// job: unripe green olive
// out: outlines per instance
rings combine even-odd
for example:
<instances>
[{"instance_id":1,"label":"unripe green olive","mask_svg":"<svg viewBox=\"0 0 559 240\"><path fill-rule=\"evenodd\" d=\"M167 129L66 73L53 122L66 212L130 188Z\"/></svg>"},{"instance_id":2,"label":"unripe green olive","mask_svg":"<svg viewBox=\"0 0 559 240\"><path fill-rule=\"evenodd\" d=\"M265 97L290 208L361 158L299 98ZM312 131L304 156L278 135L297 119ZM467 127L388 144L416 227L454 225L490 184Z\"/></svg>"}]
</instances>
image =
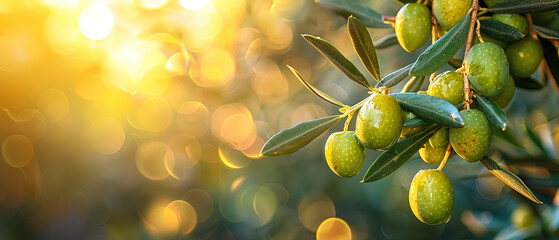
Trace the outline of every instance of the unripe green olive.
<instances>
[{"instance_id":1,"label":"unripe green olive","mask_svg":"<svg viewBox=\"0 0 559 240\"><path fill-rule=\"evenodd\" d=\"M452 71L447 71L440 74L429 84L428 91L428 95L438 97L446 100L455 105L461 103L463 100L464 91L463 93L463 86L464 82L462 74Z\"/></svg>"},{"instance_id":2,"label":"unripe green olive","mask_svg":"<svg viewBox=\"0 0 559 240\"><path fill-rule=\"evenodd\" d=\"M550 10L552 11L530 13L532 14L531 15L533 23L541 26L545 26L551 22L556 16L555 10Z\"/></svg>"},{"instance_id":3,"label":"unripe green olive","mask_svg":"<svg viewBox=\"0 0 559 240\"><path fill-rule=\"evenodd\" d=\"M451 145L455 152L464 159L469 162L475 162L480 160L487 154L492 138L492 132L490 124L483 113L476 109L472 109L468 110L462 110L460 113L464 121L465 125L463 128L449 128L449 137Z\"/></svg>"},{"instance_id":4,"label":"unripe green olive","mask_svg":"<svg viewBox=\"0 0 559 240\"><path fill-rule=\"evenodd\" d=\"M422 222L433 225L441 224L449 221L450 219L453 206L453 198L454 196L452 184L444 172L437 170L420 170L415 176L410 186L409 195L409 203L413 213Z\"/></svg>"},{"instance_id":5,"label":"unripe green olive","mask_svg":"<svg viewBox=\"0 0 559 240\"><path fill-rule=\"evenodd\" d=\"M447 150L448 143L447 142L447 146L439 147L434 147L428 142L424 144L424 145L419 151L420 156L423 161L429 164L440 164L444 158Z\"/></svg>"},{"instance_id":6,"label":"unripe green olive","mask_svg":"<svg viewBox=\"0 0 559 240\"><path fill-rule=\"evenodd\" d=\"M470 50L465 60L465 71L468 76L468 78L475 90L482 95L490 97L497 95L505 86L509 73L509 64L505 53L503 49L494 43L489 42L485 42L473 46Z\"/></svg>"},{"instance_id":7,"label":"unripe green olive","mask_svg":"<svg viewBox=\"0 0 559 240\"><path fill-rule=\"evenodd\" d=\"M484 0L487 6L490 7L496 3L500 1L501 0Z\"/></svg>"},{"instance_id":8,"label":"unripe green olive","mask_svg":"<svg viewBox=\"0 0 559 240\"><path fill-rule=\"evenodd\" d=\"M408 137L424 130L426 128L422 127L409 127L403 126L401 134L400 138L401 137ZM416 117L416 115L411 112L409 112L402 110L402 113L404 117L404 123L409 120Z\"/></svg>"},{"instance_id":9,"label":"unripe green olive","mask_svg":"<svg viewBox=\"0 0 559 240\"><path fill-rule=\"evenodd\" d=\"M396 16L395 27L396 37L402 48L409 52L413 52L427 41L429 38L431 30L431 15L429 9L425 5L417 3L410 3L401 7Z\"/></svg>"},{"instance_id":10,"label":"unripe green olive","mask_svg":"<svg viewBox=\"0 0 559 240\"><path fill-rule=\"evenodd\" d=\"M449 131L448 127L444 127L440 129L429 139L429 144L434 147L445 147L448 145L449 141Z\"/></svg>"},{"instance_id":11,"label":"unripe green olive","mask_svg":"<svg viewBox=\"0 0 559 240\"><path fill-rule=\"evenodd\" d=\"M333 172L342 177L351 177L358 173L363 166L365 154L364 149L356 139L354 131L348 131L344 132L336 132L331 134L328 139L325 146L325 157L328 165Z\"/></svg>"},{"instance_id":12,"label":"unripe green olive","mask_svg":"<svg viewBox=\"0 0 559 240\"><path fill-rule=\"evenodd\" d=\"M515 28L521 32L522 33L526 33L528 29L528 23L525 17L519 14L503 14L497 13L493 15L493 19L504 23Z\"/></svg>"},{"instance_id":13,"label":"unripe green olive","mask_svg":"<svg viewBox=\"0 0 559 240\"><path fill-rule=\"evenodd\" d=\"M472 0L433 0L433 13L435 17L443 28L448 31L462 19L462 18L468 11L471 6Z\"/></svg>"},{"instance_id":14,"label":"unripe green olive","mask_svg":"<svg viewBox=\"0 0 559 240\"><path fill-rule=\"evenodd\" d=\"M510 66L510 71L514 76L519 77L527 77L534 73L537 69L540 64L543 57L543 50L541 45L539 41L530 36L526 36L521 40L510 43L505 50Z\"/></svg>"},{"instance_id":15,"label":"unripe green olive","mask_svg":"<svg viewBox=\"0 0 559 240\"><path fill-rule=\"evenodd\" d=\"M512 76L509 76L509 77L506 84L504 88L500 93L493 97L491 97L491 100L498 104L501 108L505 108L512 100L514 96L516 88L516 85Z\"/></svg>"},{"instance_id":16,"label":"unripe green olive","mask_svg":"<svg viewBox=\"0 0 559 240\"><path fill-rule=\"evenodd\" d=\"M355 132L358 139L365 147L379 150L388 148L398 139L402 131L403 123L404 118L400 106L394 97L383 94L374 94L370 99L366 101L359 111L356 123L356 128Z\"/></svg>"},{"instance_id":17,"label":"unripe green olive","mask_svg":"<svg viewBox=\"0 0 559 240\"><path fill-rule=\"evenodd\" d=\"M511 216L511 221L514 226L518 229L529 227L536 223L537 219L537 218L529 206L525 205L520 205L519 207L515 208Z\"/></svg>"}]
</instances>

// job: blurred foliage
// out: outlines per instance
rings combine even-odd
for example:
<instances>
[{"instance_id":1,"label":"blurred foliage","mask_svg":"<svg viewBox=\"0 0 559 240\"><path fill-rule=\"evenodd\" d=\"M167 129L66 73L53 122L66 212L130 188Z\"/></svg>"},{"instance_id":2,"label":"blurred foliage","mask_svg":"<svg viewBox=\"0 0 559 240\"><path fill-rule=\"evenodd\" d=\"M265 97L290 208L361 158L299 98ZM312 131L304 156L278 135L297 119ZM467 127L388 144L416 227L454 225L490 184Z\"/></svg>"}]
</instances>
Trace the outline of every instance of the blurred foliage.
<instances>
[{"instance_id":1,"label":"blurred foliage","mask_svg":"<svg viewBox=\"0 0 559 240\"><path fill-rule=\"evenodd\" d=\"M336 108L313 96L292 75L286 65L294 66L306 80L345 103L354 103L368 94L358 85L347 80L298 35L305 33L323 36L333 43L346 55L356 59L345 28L345 19L311 1L294 0L0 0L0 140L1 145L0 178L0 239L150 239L154 238L223 239L330 239L336 236L355 239L422 239L491 238L506 231L518 231L510 223L511 212L524 199L507 197L511 191L489 175L482 165L462 169L467 163L456 157L450 160L447 169L455 188L455 206L450 223L439 226L428 226L414 219L407 202L408 186L417 169L428 167L419 158L412 159L406 168L375 184L362 184L354 179L341 179L329 170L323 155L324 137L314 141L298 153L278 158L250 159L240 152L255 155L270 136L301 121L313 119L337 112ZM557 159L559 144L557 95L549 85L540 92L517 91L517 96L506 112L515 130L492 146L506 150L506 155L493 157L509 164L547 205L534 208L550 230L559 230L559 214L553 198L559 184ZM419 53L408 54L399 47L388 47L378 51L383 76L414 61ZM401 5L395 1L370 1L360 1L387 15L394 15ZM391 29L369 29L374 41L392 33ZM365 161L369 164L379 153L370 150Z\"/></svg>"}]
</instances>

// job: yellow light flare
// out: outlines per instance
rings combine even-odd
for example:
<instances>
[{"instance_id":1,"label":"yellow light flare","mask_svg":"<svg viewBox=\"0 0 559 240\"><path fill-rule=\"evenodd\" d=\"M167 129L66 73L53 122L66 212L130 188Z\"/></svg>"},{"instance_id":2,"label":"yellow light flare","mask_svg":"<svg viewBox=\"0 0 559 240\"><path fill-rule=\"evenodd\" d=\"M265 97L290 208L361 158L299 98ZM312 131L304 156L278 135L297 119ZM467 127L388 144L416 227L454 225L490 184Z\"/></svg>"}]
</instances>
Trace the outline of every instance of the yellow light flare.
<instances>
[{"instance_id":1,"label":"yellow light flare","mask_svg":"<svg viewBox=\"0 0 559 240\"><path fill-rule=\"evenodd\" d=\"M277 209L278 203L277 199L273 191L268 188L264 186L259 189L254 196L253 205L254 210L260 221L260 225L264 225L268 223L272 218L275 214Z\"/></svg>"},{"instance_id":2,"label":"yellow light flare","mask_svg":"<svg viewBox=\"0 0 559 240\"><path fill-rule=\"evenodd\" d=\"M190 62L188 54L184 52L178 52L174 54L168 59L168 60L165 65L165 67L168 71L174 75L180 76L184 76L189 73L188 72L190 67L189 64Z\"/></svg>"},{"instance_id":3,"label":"yellow light flare","mask_svg":"<svg viewBox=\"0 0 559 240\"><path fill-rule=\"evenodd\" d=\"M154 237L160 239L168 239L176 236L179 231L179 216L172 210L167 207L166 201L161 199L153 202L148 208L145 213L144 226L148 233Z\"/></svg>"},{"instance_id":4,"label":"yellow light flare","mask_svg":"<svg viewBox=\"0 0 559 240\"><path fill-rule=\"evenodd\" d=\"M145 100L137 107L131 110L127 115L128 121L133 127L139 130L151 132L161 132L165 130L171 124L174 114L173 110L170 106L166 101L167 100L157 97L153 97Z\"/></svg>"},{"instance_id":5,"label":"yellow light flare","mask_svg":"<svg viewBox=\"0 0 559 240\"><path fill-rule=\"evenodd\" d=\"M38 99L38 108L44 115L46 120L52 122L60 121L68 114L69 108L69 101L65 93L60 90L56 89L49 89L42 92Z\"/></svg>"},{"instance_id":6,"label":"yellow light flare","mask_svg":"<svg viewBox=\"0 0 559 240\"><path fill-rule=\"evenodd\" d=\"M23 135L17 134L16 135L12 135L5 139L2 145L2 155L6 163L15 168L20 168L26 166L32 159L34 155L34 148L32 143L30 139Z\"/></svg>"},{"instance_id":7,"label":"yellow light flare","mask_svg":"<svg viewBox=\"0 0 559 240\"><path fill-rule=\"evenodd\" d=\"M337 218L328 218L321 223L318 228L316 234L316 240L351 240L352 235L351 230L348 224L344 220Z\"/></svg>"},{"instance_id":8,"label":"yellow light flare","mask_svg":"<svg viewBox=\"0 0 559 240\"><path fill-rule=\"evenodd\" d=\"M172 150L166 145L160 142L155 141L152 141L141 144L136 151L136 166L139 172L145 177L151 180L162 180L168 177L170 175L166 169L165 164L166 161L174 161L174 156Z\"/></svg>"},{"instance_id":9,"label":"yellow light flare","mask_svg":"<svg viewBox=\"0 0 559 240\"><path fill-rule=\"evenodd\" d=\"M112 11L106 5L99 3L92 3L83 9L80 15L79 20L79 25L82 32L87 38L94 40L101 40L106 38L111 32L113 28L114 22L114 17Z\"/></svg>"},{"instance_id":10,"label":"yellow light flare","mask_svg":"<svg viewBox=\"0 0 559 240\"><path fill-rule=\"evenodd\" d=\"M80 35L80 30L79 25L77 19L73 16L69 14L54 14L49 16L44 25L44 30L45 38L47 42L51 47L55 51L59 53L64 53L69 51L68 49L74 44Z\"/></svg>"},{"instance_id":11,"label":"yellow light flare","mask_svg":"<svg viewBox=\"0 0 559 240\"><path fill-rule=\"evenodd\" d=\"M74 82L74 89L76 94L81 97L85 99L92 100L100 96L104 96L106 92L105 86L103 84L103 80L101 76L96 74L87 75L82 77Z\"/></svg>"},{"instance_id":12,"label":"yellow light flare","mask_svg":"<svg viewBox=\"0 0 559 240\"><path fill-rule=\"evenodd\" d=\"M179 0L180 5L186 9L191 10L193 11L198 10L203 8L209 4L210 0Z\"/></svg>"},{"instance_id":13,"label":"yellow light flare","mask_svg":"<svg viewBox=\"0 0 559 240\"><path fill-rule=\"evenodd\" d=\"M242 150L251 146L254 142L256 138L256 130L251 112L243 105L239 104L229 104L221 106L215 110L212 116L212 133L224 141L231 143Z\"/></svg>"},{"instance_id":14,"label":"yellow light flare","mask_svg":"<svg viewBox=\"0 0 559 240\"><path fill-rule=\"evenodd\" d=\"M10 72L18 70L22 67L24 63L30 59L30 54L24 47L21 43L12 38L8 37L0 37L0 71Z\"/></svg>"},{"instance_id":15,"label":"yellow light flare","mask_svg":"<svg viewBox=\"0 0 559 240\"><path fill-rule=\"evenodd\" d=\"M268 104L276 104L283 101L288 97L289 93L289 89L288 84L283 74L276 63L270 60L262 59L253 65L253 69L256 75L252 81L252 86L258 95L261 101Z\"/></svg>"},{"instance_id":16,"label":"yellow light flare","mask_svg":"<svg viewBox=\"0 0 559 240\"><path fill-rule=\"evenodd\" d=\"M160 50L156 44L156 42L151 41L147 41L142 44L136 47L137 48L129 58L128 61L128 70L130 75L130 79L134 82L138 81L144 71L152 66L165 66L168 59Z\"/></svg>"},{"instance_id":17,"label":"yellow light flare","mask_svg":"<svg viewBox=\"0 0 559 240\"><path fill-rule=\"evenodd\" d=\"M167 205L166 210L175 213L178 219L178 229L177 234L183 236L189 234L195 227L197 223L197 213L191 204L185 201L181 200L176 200Z\"/></svg>"},{"instance_id":18,"label":"yellow light flare","mask_svg":"<svg viewBox=\"0 0 559 240\"><path fill-rule=\"evenodd\" d=\"M244 183L246 179L246 176L241 176L232 181L230 188L230 192L232 192L232 193L238 190Z\"/></svg>"},{"instance_id":19,"label":"yellow light flare","mask_svg":"<svg viewBox=\"0 0 559 240\"><path fill-rule=\"evenodd\" d=\"M195 209L197 217L197 223L202 223L208 220L212 215L214 211L214 201L209 193L202 189L190 189L183 195L182 199L191 204L194 209Z\"/></svg>"},{"instance_id":20,"label":"yellow light flare","mask_svg":"<svg viewBox=\"0 0 559 240\"><path fill-rule=\"evenodd\" d=\"M80 0L42 0L44 4L50 7L54 10L64 10L69 11L76 10L78 7L80 3Z\"/></svg>"},{"instance_id":21,"label":"yellow light flare","mask_svg":"<svg viewBox=\"0 0 559 240\"><path fill-rule=\"evenodd\" d=\"M188 101L181 105L177 110L178 113L177 118L177 124L180 130L186 134L192 137L201 137L209 130L210 126L210 114L208 110L205 105L200 102L194 101Z\"/></svg>"},{"instance_id":22,"label":"yellow light flare","mask_svg":"<svg viewBox=\"0 0 559 240\"><path fill-rule=\"evenodd\" d=\"M142 94L149 96L161 96L167 89L171 80L171 76L164 66L154 65L144 70L141 74L136 85L137 85L137 91Z\"/></svg>"},{"instance_id":23,"label":"yellow light flare","mask_svg":"<svg viewBox=\"0 0 559 240\"><path fill-rule=\"evenodd\" d=\"M38 92L37 82L31 78L28 74L6 73L1 73L2 81L0 81L0 108L11 109L15 109L22 108L28 104L32 101L36 99ZM2 57L1 55L3 51L0 46L0 61L2 61Z\"/></svg>"},{"instance_id":24,"label":"yellow light flare","mask_svg":"<svg viewBox=\"0 0 559 240\"><path fill-rule=\"evenodd\" d=\"M193 79L199 86L203 87L207 87L216 88L223 87L228 85L232 82L235 72L235 62L233 58L230 53L222 49L216 49L211 49L206 52L202 54L200 62L200 74L197 79Z\"/></svg>"},{"instance_id":25,"label":"yellow light flare","mask_svg":"<svg viewBox=\"0 0 559 240\"><path fill-rule=\"evenodd\" d=\"M17 133L27 136L31 141L36 141L43 137L45 133L46 129L46 122L45 118L42 113L34 109L26 109L16 114L12 119L14 120L15 124L14 128Z\"/></svg>"},{"instance_id":26,"label":"yellow light flare","mask_svg":"<svg viewBox=\"0 0 559 240\"><path fill-rule=\"evenodd\" d=\"M246 157L246 156L237 150L232 148L229 144L220 144L219 146L219 150L218 152L221 160L224 165L232 169L237 169L246 167L250 162L250 159Z\"/></svg>"},{"instance_id":27,"label":"yellow light flare","mask_svg":"<svg viewBox=\"0 0 559 240\"><path fill-rule=\"evenodd\" d=\"M181 134L174 137L169 141L169 146L172 150L175 156L174 161L166 161L165 166L170 175L176 179L181 180L185 180L189 177L188 175L189 169L193 168L199 161L201 157L201 146L198 140L189 136L185 134Z\"/></svg>"},{"instance_id":28,"label":"yellow light flare","mask_svg":"<svg viewBox=\"0 0 559 240\"><path fill-rule=\"evenodd\" d=\"M125 133L124 129L121 124L117 119L110 117L102 117L93 121L89 129L88 134L88 139L91 146L97 153L108 155L116 153L122 146L124 142L125 138Z\"/></svg>"},{"instance_id":29,"label":"yellow light flare","mask_svg":"<svg viewBox=\"0 0 559 240\"><path fill-rule=\"evenodd\" d=\"M306 1L292 0L274 0L270 8L270 12L275 16L285 21L290 22L297 20L307 15L308 7L310 2Z\"/></svg>"},{"instance_id":30,"label":"yellow light flare","mask_svg":"<svg viewBox=\"0 0 559 240\"><path fill-rule=\"evenodd\" d=\"M161 7L167 3L169 1L167 0L135 0L136 4L142 7L142 8L151 9L156 9Z\"/></svg>"},{"instance_id":31,"label":"yellow light flare","mask_svg":"<svg viewBox=\"0 0 559 240\"><path fill-rule=\"evenodd\" d=\"M328 196L320 194L314 193L310 193L301 199L298 205L298 212L299 220L304 227L312 232L316 231L320 223L324 220L331 217L335 217L335 210L334 205L332 201Z\"/></svg>"}]
</instances>

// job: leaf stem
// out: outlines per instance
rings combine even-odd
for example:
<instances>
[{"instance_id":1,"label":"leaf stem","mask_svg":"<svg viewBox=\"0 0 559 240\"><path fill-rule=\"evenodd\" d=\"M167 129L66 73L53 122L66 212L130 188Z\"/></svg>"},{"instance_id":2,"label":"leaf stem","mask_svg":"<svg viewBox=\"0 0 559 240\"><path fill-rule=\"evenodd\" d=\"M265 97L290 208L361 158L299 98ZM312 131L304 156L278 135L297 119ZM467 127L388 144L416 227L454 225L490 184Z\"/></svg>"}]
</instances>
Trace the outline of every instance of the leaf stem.
<instances>
[{"instance_id":1,"label":"leaf stem","mask_svg":"<svg viewBox=\"0 0 559 240\"><path fill-rule=\"evenodd\" d=\"M437 169L439 171L441 171L446 164L450 156L451 152L451 147L450 143L449 143L444 157L439 166Z\"/></svg>"},{"instance_id":2,"label":"leaf stem","mask_svg":"<svg viewBox=\"0 0 559 240\"><path fill-rule=\"evenodd\" d=\"M365 102L375 96L375 94L372 94L358 103L348 108L347 109L341 117L346 117L351 114L352 114L356 111L362 106L363 106Z\"/></svg>"},{"instance_id":3,"label":"leaf stem","mask_svg":"<svg viewBox=\"0 0 559 240\"><path fill-rule=\"evenodd\" d=\"M479 9L479 0L473 0L472 7L470 11L472 11L471 16L469 30L465 49L463 67L465 67L465 65L466 61L465 61L469 51L472 45L472 41L475 28L475 26L477 19L477 13ZM466 71L463 71L462 73L464 80L464 96L466 107L469 111L470 107L470 103L471 99L470 94L470 86Z\"/></svg>"},{"instance_id":4,"label":"leaf stem","mask_svg":"<svg viewBox=\"0 0 559 240\"><path fill-rule=\"evenodd\" d=\"M433 26L432 29L432 44L434 44L438 39L438 22L436 18L434 16L434 11L432 7L431 13L432 11L431 22ZM436 73L436 71L432 73L430 77L430 82L432 82L434 80Z\"/></svg>"}]
</instances>

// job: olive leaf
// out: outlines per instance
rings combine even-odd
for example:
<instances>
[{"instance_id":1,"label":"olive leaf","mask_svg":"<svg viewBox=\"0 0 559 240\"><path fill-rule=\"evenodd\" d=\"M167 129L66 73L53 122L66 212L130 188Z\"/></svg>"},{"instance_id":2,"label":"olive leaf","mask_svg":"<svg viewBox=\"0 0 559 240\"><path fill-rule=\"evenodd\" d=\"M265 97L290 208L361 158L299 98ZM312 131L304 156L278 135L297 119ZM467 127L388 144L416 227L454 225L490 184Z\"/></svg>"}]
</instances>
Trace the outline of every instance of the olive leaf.
<instances>
[{"instance_id":1,"label":"olive leaf","mask_svg":"<svg viewBox=\"0 0 559 240\"><path fill-rule=\"evenodd\" d=\"M502 131L505 131L507 127L509 122L504 112L496 103L489 99L483 96L479 95L475 95L476 99L477 99L479 104L482 111L488 119L491 124Z\"/></svg>"},{"instance_id":2,"label":"olive leaf","mask_svg":"<svg viewBox=\"0 0 559 240\"><path fill-rule=\"evenodd\" d=\"M511 172L503 168L495 161L488 157L484 157L484 158L480 160L485 167L494 175L504 183L522 195L536 203L540 204L542 203L532 192L524 183L520 178Z\"/></svg>"},{"instance_id":3,"label":"olive leaf","mask_svg":"<svg viewBox=\"0 0 559 240\"><path fill-rule=\"evenodd\" d=\"M305 34L304 33L303 37L328 59L349 78L367 88L371 89L372 87L362 73L336 48L332 44L327 41L320 38Z\"/></svg>"},{"instance_id":4,"label":"olive leaf","mask_svg":"<svg viewBox=\"0 0 559 240\"><path fill-rule=\"evenodd\" d=\"M290 128L282 130L270 138L262 147L260 155L265 156L280 156L293 153L305 146L340 120L342 115L335 115L312 120L299 123Z\"/></svg>"},{"instance_id":5,"label":"olive leaf","mask_svg":"<svg viewBox=\"0 0 559 240\"><path fill-rule=\"evenodd\" d=\"M388 88L392 87L396 85L409 76L409 70L413 64L410 64L389 74L382 78L382 80L376 85L379 86L383 86Z\"/></svg>"},{"instance_id":6,"label":"olive leaf","mask_svg":"<svg viewBox=\"0 0 559 240\"><path fill-rule=\"evenodd\" d=\"M532 0L528 1L524 0L501 0L486 9L487 11L497 13L524 13L541 12L553 10L557 9L559 6L559 0Z\"/></svg>"},{"instance_id":7,"label":"olive leaf","mask_svg":"<svg viewBox=\"0 0 559 240\"><path fill-rule=\"evenodd\" d=\"M522 78L520 78L514 77L514 80L516 87L528 90L540 90L544 88L544 86L538 81L530 77Z\"/></svg>"},{"instance_id":8,"label":"olive leaf","mask_svg":"<svg viewBox=\"0 0 559 240\"><path fill-rule=\"evenodd\" d=\"M404 126L407 127L419 127L428 125L434 123L431 121L427 120L417 117L413 118L412 118L404 122Z\"/></svg>"},{"instance_id":9,"label":"olive leaf","mask_svg":"<svg viewBox=\"0 0 559 240\"><path fill-rule=\"evenodd\" d=\"M352 15L357 18L364 23L367 27L382 28L390 28L392 25L386 24L382 21L382 15L369 7L357 3L357 1L349 0L314 0L319 4L327 8L331 9L347 18Z\"/></svg>"},{"instance_id":10,"label":"olive leaf","mask_svg":"<svg viewBox=\"0 0 559 240\"><path fill-rule=\"evenodd\" d=\"M484 34L488 36L497 40L508 42L519 40L525 36L520 31L513 27L500 21L493 19L483 19L479 21L481 23L480 27L480 31Z\"/></svg>"},{"instance_id":11,"label":"olive leaf","mask_svg":"<svg viewBox=\"0 0 559 240\"><path fill-rule=\"evenodd\" d=\"M508 128L504 131L499 131L502 130L493 126L493 136L498 138L514 146L519 148L524 149L524 147L520 142L517 137L512 131L511 128Z\"/></svg>"},{"instance_id":12,"label":"olive leaf","mask_svg":"<svg viewBox=\"0 0 559 240\"><path fill-rule=\"evenodd\" d=\"M311 85L303 79L301 75L292 67L288 65L287 66L302 84L310 91L317 96L326 101L332 104L336 105L340 107L347 107L347 106L334 98L328 95Z\"/></svg>"},{"instance_id":13,"label":"olive leaf","mask_svg":"<svg viewBox=\"0 0 559 240\"><path fill-rule=\"evenodd\" d=\"M399 103L404 110L411 112L424 119L433 121L448 127L457 128L462 128L465 124L457 108L449 102L443 99L424 94L412 93L394 93L391 94Z\"/></svg>"},{"instance_id":14,"label":"olive leaf","mask_svg":"<svg viewBox=\"0 0 559 240\"><path fill-rule=\"evenodd\" d=\"M359 57L366 68L376 81L380 81L380 72L375 47L367 29L363 24L363 23L356 18L351 15L348 20L348 25L347 25L349 33L355 49Z\"/></svg>"},{"instance_id":15,"label":"olive leaf","mask_svg":"<svg viewBox=\"0 0 559 240\"><path fill-rule=\"evenodd\" d=\"M382 49L396 44L397 42L398 44L397 38L395 33L391 33L381 38L374 42L374 45L376 49Z\"/></svg>"},{"instance_id":16,"label":"olive leaf","mask_svg":"<svg viewBox=\"0 0 559 240\"><path fill-rule=\"evenodd\" d=\"M437 132L442 126L434 126L424 131L403 139L395 144L385 151L381 153L377 159L370 166L364 176L362 182L370 182L379 180L393 173L404 164L427 142L429 138Z\"/></svg>"},{"instance_id":17,"label":"olive leaf","mask_svg":"<svg viewBox=\"0 0 559 240\"><path fill-rule=\"evenodd\" d=\"M551 29L536 25L532 25L533 28L540 37L547 39L555 40L559 40L559 32L555 30Z\"/></svg>"},{"instance_id":18,"label":"olive leaf","mask_svg":"<svg viewBox=\"0 0 559 240\"><path fill-rule=\"evenodd\" d=\"M557 53L557 50L549 40L545 39L540 39L541 44L543 49L544 57L553 78L559 87L559 57Z\"/></svg>"},{"instance_id":19,"label":"olive leaf","mask_svg":"<svg viewBox=\"0 0 559 240\"><path fill-rule=\"evenodd\" d=\"M425 78L425 76L412 76L412 77L405 85L401 91L402 93L407 92L415 92L419 91L424 82Z\"/></svg>"},{"instance_id":20,"label":"olive leaf","mask_svg":"<svg viewBox=\"0 0 559 240\"><path fill-rule=\"evenodd\" d=\"M410 70L410 75L421 76L425 76L434 72L448 62L458 51L462 47L466 41L470 24L470 14L468 13L447 33L426 49L418 58Z\"/></svg>"},{"instance_id":21,"label":"olive leaf","mask_svg":"<svg viewBox=\"0 0 559 240\"><path fill-rule=\"evenodd\" d=\"M545 154L548 155L547 151L542 141L532 129L525 123L525 127L527 134L529 138L540 151Z\"/></svg>"}]
</instances>

